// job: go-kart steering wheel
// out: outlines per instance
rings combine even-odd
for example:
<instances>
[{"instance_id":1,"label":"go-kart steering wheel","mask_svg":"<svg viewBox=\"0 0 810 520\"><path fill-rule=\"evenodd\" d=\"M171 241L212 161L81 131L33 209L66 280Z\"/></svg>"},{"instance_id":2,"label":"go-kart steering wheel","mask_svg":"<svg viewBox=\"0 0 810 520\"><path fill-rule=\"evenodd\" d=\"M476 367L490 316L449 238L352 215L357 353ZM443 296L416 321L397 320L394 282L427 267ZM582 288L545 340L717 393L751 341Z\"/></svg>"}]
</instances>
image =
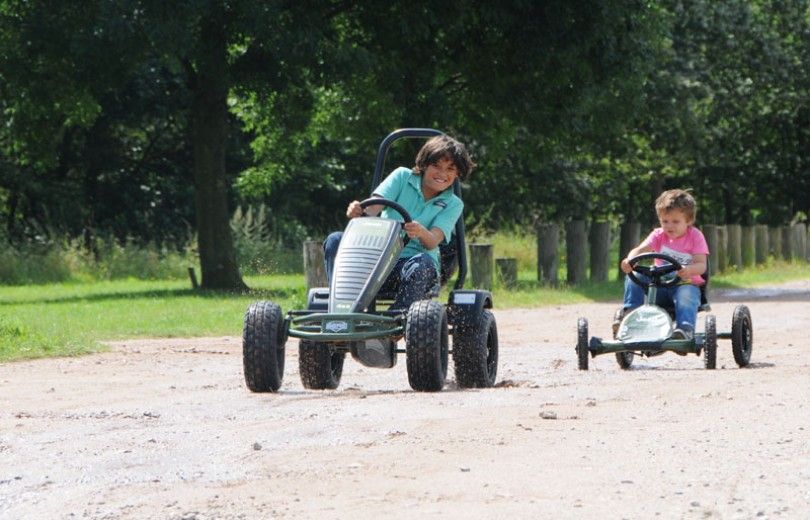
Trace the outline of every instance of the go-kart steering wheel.
<instances>
[{"instance_id":1,"label":"go-kart steering wheel","mask_svg":"<svg viewBox=\"0 0 810 520\"><path fill-rule=\"evenodd\" d=\"M646 289L653 285L666 288L674 286L680 283L680 278L676 276L668 280L662 281L662 277L668 274L681 270L683 267L676 259L668 255L653 252L642 254L628 260L628 262L633 270L626 274L633 282ZM642 260L658 259L669 263L659 266L646 266L638 265ZM650 277L651 282L645 282L636 277L635 272Z\"/></svg>"},{"instance_id":2,"label":"go-kart steering wheel","mask_svg":"<svg viewBox=\"0 0 810 520\"><path fill-rule=\"evenodd\" d=\"M378 197L371 197L360 202L360 206L364 211L368 206L381 205L392 208L402 216L404 220L403 225L412 221L411 217L407 210L399 204L391 200ZM403 246L408 244L411 238L405 235L403 241ZM364 213L364 216L369 216Z\"/></svg>"}]
</instances>

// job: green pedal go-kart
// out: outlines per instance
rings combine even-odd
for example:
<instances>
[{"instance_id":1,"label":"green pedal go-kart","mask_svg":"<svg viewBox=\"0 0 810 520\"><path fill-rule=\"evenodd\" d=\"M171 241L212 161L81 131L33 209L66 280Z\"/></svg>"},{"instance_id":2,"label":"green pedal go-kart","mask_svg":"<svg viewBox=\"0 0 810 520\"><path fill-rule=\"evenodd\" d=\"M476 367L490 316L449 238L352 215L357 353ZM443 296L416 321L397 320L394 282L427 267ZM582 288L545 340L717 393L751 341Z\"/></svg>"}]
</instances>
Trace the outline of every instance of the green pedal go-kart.
<instances>
[{"instance_id":1,"label":"green pedal go-kart","mask_svg":"<svg viewBox=\"0 0 810 520\"><path fill-rule=\"evenodd\" d=\"M605 341L598 337L588 338L588 323L586 318L578 318L576 350L579 370L588 370L590 357L613 352L621 369L629 369L636 355L650 357L669 351L683 355L690 354L703 355L705 369L716 369L718 339L731 339L733 358L740 368L749 365L753 344L753 332L750 310L744 305L738 305L733 312L731 332L717 333L715 315L706 314L704 331L689 339L672 339L674 328L674 308L663 308L655 305L658 287L673 287L681 281L673 274L682 268L681 264L670 256L658 253L645 253L629 260L632 270L628 275L633 282L646 289L647 294L643 305L625 314L620 308L616 317L622 317L618 327L614 328L613 341ZM710 310L706 297L706 284L701 289L700 311ZM648 266L641 264L661 259L663 264ZM644 278L635 275L640 273Z\"/></svg>"},{"instance_id":2,"label":"green pedal go-kart","mask_svg":"<svg viewBox=\"0 0 810 520\"><path fill-rule=\"evenodd\" d=\"M282 384L286 341L290 336L299 339L299 368L301 383L307 389L335 389L340 384L346 353L367 367L392 368L396 363L398 354L405 353L409 385L416 391L440 391L445 385L448 367L448 356L452 353L456 382L462 388L494 386L498 357L498 340L491 293L485 290L462 290L467 270L463 216L457 220L451 243L441 247L442 283L446 282L457 265L458 275L446 305L435 300L439 293L439 285L405 310L383 310L396 296L392 293L386 294L380 291L408 239L402 232L403 221L365 215L349 221L339 246L329 287L309 289L306 310L290 310L285 316L278 305L267 300L250 304L244 319L243 340L244 373L247 386L252 392L276 392ZM380 144L371 191L379 184L388 149L399 138L429 138L443 133L432 129L400 129L387 136ZM383 205L393 209L407 222L412 221L408 212L394 201L372 197L361 202L361 206ZM460 183L456 180L453 188L456 195L461 196ZM404 338L404 350L397 345Z\"/></svg>"}]
</instances>

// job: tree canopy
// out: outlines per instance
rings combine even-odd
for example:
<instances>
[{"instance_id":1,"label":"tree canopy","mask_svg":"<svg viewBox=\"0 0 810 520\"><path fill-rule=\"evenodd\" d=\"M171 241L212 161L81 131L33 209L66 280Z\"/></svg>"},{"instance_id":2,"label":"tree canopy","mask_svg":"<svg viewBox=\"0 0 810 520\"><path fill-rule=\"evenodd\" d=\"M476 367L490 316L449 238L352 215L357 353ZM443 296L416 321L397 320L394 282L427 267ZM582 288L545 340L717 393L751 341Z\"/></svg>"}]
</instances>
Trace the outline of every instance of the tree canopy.
<instances>
[{"instance_id":1,"label":"tree canopy","mask_svg":"<svg viewBox=\"0 0 810 520\"><path fill-rule=\"evenodd\" d=\"M479 166L464 190L469 224L493 228L572 218L646 219L658 190L676 186L695 189L702 221L781 224L810 213L808 62L810 51L810 5L807 0L710 0L508 1L486 6L467 0L441 5L426 1L394 2L191 0L170 3L144 0L54 2L5 0L0 5L0 210L7 240L26 241L44 232L83 238L90 249L96 236L175 245L197 236L205 287L243 288L227 218L238 204L266 204L273 232L305 228L314 236L341 225L346 202L367 195L377 143L392 129L405 126L436 127L468 143ZM410 165L416 149L405 143L394 150L390 162Z\"/></svg>"}]
</instances>

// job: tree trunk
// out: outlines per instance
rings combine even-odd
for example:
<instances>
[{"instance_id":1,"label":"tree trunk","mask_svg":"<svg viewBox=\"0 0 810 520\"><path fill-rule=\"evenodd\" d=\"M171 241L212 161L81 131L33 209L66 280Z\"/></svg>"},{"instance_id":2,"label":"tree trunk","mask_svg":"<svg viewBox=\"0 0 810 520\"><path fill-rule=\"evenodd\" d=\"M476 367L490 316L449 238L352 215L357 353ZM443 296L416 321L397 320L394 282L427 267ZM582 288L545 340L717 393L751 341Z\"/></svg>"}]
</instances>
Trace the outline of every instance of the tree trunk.
<instances>
[{"instance_id":1,"label":"tree trunk","mask_svg":"<svg viewBox=\"0 0 810 520\"><path fill-rule=\"evenodd\" d=\"M628 221L621 224L618 265L619 280L622 281L625 275L620 266L621 261L627 256L628 252L638 245L640 241L641 226L640 222Z\"/></svg>"},{"instance_id":2,"label":"tree trunk","mask_svg":"<svg viewBox=\"0 0 810 520\"><path fill-rule=\"evenodd\" d=\"M202 21L196 73L192 79L193 97L191 120L196 217L201 271L201 287L209 289L246 289L237 265L233 239L230 228L227 196L229 189L225 166L225 147L228 132L227 97L228 88L225 35L222 18L215 12Z\"/></svg>"},{"instance_id":3,"label":"tree trunk","mask_svg":"<svg viewBox=\"0 0 810 520\"><path fill-rule=\"evenodd\" d=\"M586 281L586 267L587 241L586 224L584 220L573 220L566 225L566 254L567 280L569 284L576 285Z\"/></svg>"},{"instance_id":4,"label":"tree trunk","mask_svg":"<svg viewBox=\"0 0 810 520\"><path fill-rule=\"evenodd\" d=\"M728 233L727 226L723 225L717 227L718 233L718 246L717 250L718 260L718 272L723 272L729 267L728 242Z\"/></svg>"},{"instance_id":5,"label":"tree trunk","mask_svg":"<svg viewBox=\"0 0 810 520\"><path fill-rule=\"evenodd\" d=\"M590 242L590 279L594 282L602 282L607 281L608 277L609 261L609 252L611 239L610 226L610 222L592 222L591 226L589 242Z\"/></svg>"},{"instance_id":6,"label":"tree trunk","mask_svg":"<svg viewBox=\"0 0 810 520\"><path fill-rule=\"evenodd\" d=\"M324 254L323 244L322 241L308 240L303 242L303 253L304 269L307 289L327 287L328 283L326 277Z\"/></svg>"},{"instance_id":7,"label":"tree trunk","mask_svg":"<svg viewBox=\"0 0 810 520\"><path fill-rule=\"evenodd\" d=\"M791 238L791 229L789 225L780 227L781 240L782 254L781 252L782 258L786 261L792 261L794 254L792 248L793 244Z\"/></svg>"},{"instance_id":8,"label":"tree trunk","mask_svg":"<svg viewBox=\"0 0 810 520\"><path fill-rule=\"evenodd\" d=\"M779 259L783 258L782 254L781 227L769 227L769 252L773 255L775 259Z\"/></svg>"},{"instance_id":9,"label":"tree trunk","mask_svg":"<svg viewBox=\"0 0 810 520\"><path fill-rule=\"evenodd\" d=\"M727 247L729 264L739 271L743 268L742 260L741 237L741 226L738 224L727 224L728 234L728 249Z\"/></svg>"}]
</instances>

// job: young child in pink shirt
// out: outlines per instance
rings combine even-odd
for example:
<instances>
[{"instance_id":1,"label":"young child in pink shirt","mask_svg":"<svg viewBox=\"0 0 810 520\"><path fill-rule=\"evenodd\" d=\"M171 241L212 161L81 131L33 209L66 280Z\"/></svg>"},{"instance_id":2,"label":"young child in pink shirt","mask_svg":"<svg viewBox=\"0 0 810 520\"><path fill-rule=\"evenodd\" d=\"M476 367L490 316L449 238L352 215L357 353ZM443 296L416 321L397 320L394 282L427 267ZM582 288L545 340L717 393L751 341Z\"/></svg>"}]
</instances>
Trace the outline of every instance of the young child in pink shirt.
<instances>
[{"instance_id":1,"label":"young child in pink shirt","mask_svg":"<svg viewBox=\"0 0 810 520\"><path fill-rule=\"evenodd\" d=\"M703 275L707 267L708 246L702 233L693 226L696 212L696 202L688 191L677 189L664 191L656 200L655 209L661 226L653 231L621 261L621 270L627 274L632 270L628 259L647 252L655 252L668 255L677 260L684 267L676 273L682 279L679 284L666 288L658 287L656 302L659 306L675 306L676 328L672 335L672 339L693 339L698 309L700 302L700 288L705 282ZM623 315L644 303L645 290L627 277L625 281ZM645 279L642 275L636 274L641 279Z\"/></svg>"}]
</instances>

